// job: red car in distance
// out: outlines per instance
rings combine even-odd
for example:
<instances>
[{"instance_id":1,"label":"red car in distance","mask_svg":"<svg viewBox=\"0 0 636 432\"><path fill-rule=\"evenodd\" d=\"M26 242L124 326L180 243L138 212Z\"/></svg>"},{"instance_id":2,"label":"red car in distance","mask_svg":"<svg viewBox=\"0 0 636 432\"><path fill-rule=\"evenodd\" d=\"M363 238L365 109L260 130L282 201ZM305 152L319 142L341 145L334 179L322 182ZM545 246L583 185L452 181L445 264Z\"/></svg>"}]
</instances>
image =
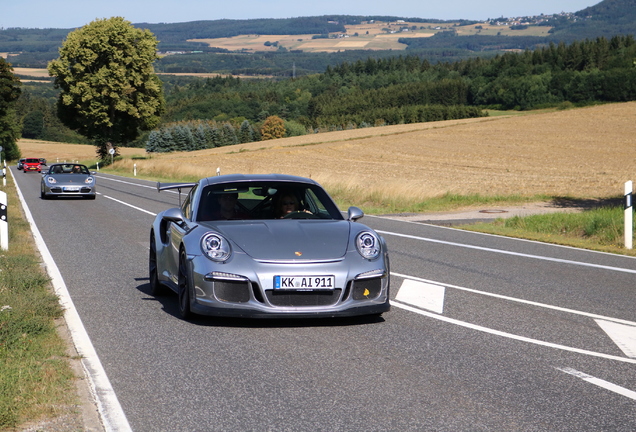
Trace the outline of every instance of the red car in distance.
<instances>
[{"instance_id":1,"label":"red car in distance","mask_svg":"<svg viewBox=\"0 0 636 432\"><path fill-rule=\"evenodd\" d=\"M41 163L39 158L26 158L23 163L23 172L25 173L29 172L36 171L41 174Z\"/></svg>"}]
</instances>

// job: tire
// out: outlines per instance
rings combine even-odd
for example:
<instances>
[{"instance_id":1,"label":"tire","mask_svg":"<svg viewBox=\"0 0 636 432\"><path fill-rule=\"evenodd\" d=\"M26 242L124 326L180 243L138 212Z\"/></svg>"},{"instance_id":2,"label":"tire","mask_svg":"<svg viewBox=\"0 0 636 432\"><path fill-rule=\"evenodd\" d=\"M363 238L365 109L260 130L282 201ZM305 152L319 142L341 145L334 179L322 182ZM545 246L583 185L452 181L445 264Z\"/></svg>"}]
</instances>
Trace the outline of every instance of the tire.
<instances>
[{"instance_id":1,"label":"tire","mask_svg":"<svg viewBox=\"0 0 636 432\"><path fill-rule=\"evenodd\" d=\"M189 277L186 261L186 255L185 250L182 249L180 253L178 277L178 295L179 313L182 319L187 320L193 316L190 308L190 300Z\"/></svg>"},{"instance_id":2,"label":"tire","mask_svg":"<svg viewBox=\"0 0 636 432\"><path fill-rule=\"evenodd\" d=\"M47 200L47 197L43 189L41 191L41 199L45 200L46 198Z\"/></svg>"},{"instance_id":3,"label":"tire","mask_svg":"<svg viewBox=\"0 0 636 432\"><path fill-rule=\"evenodd\" d=\"M156 250L156 243L154 237L154 233L151 233L150 243L149 262L148 260L149 268L149 291L150 295L157 296L164 294L163 286L160 283L158 279L157 267Z\"/></svg>"}]
</instances>

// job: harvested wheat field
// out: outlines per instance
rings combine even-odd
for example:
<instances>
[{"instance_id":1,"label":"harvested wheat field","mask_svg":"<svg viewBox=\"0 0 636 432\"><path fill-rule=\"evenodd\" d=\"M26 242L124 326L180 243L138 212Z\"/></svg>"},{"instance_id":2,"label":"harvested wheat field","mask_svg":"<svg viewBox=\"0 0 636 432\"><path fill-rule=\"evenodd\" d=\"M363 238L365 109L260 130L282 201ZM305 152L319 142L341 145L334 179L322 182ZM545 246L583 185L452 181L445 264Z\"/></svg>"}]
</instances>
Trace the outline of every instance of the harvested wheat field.
<instances>
[{"instance_id":1,"label":"harvested wheat field","mask_svg":"<svg viewBox=\"0 0 636 432\"><path fill-rule=\"evenodd\" d=\"M636 180L636 102L631 102L544 113L391 126L324 133L183 153L158 154L144 160L124 160L116 163L131 170L134 162L140 175L194 178L215 175L218 167L222 174L237 173L283 173L311 177L328 187L346 187L380 199L397 195L409 199L425 199L449 193L464 194L533 196L539 194L585 198L603 198L622 194L625 181ZM53 143L36 147L29 141L21 140L20 145L23 155L51 158L57 149L69 155L69 147ZM142 154L142 149L122 149L123 154ZM87 159L78 153L77 159Z\"/></svg>"}]
</instances>

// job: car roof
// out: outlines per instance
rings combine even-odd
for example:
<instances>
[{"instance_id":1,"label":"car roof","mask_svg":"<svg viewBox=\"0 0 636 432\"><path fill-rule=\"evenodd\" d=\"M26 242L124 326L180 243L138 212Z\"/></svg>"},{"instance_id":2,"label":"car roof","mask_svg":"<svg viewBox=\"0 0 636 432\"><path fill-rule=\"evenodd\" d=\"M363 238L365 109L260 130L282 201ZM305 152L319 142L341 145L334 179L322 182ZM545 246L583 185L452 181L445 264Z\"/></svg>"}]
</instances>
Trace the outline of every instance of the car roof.
<instances>
[{"instance_id":1,"label":"car roof","mask_svg":"<svg viewBox=\"0 0 636 432\"><path fill-rule=\"evenodd\" d=\"M312 179L296 176L281 174L229 174L218 176L208 177L200 180L199 183L202 186L227 183L246 182L261 182L274 181L279 182L302 183L314 185L318 185L318 183Z\"/></svg>"}]
</instances>

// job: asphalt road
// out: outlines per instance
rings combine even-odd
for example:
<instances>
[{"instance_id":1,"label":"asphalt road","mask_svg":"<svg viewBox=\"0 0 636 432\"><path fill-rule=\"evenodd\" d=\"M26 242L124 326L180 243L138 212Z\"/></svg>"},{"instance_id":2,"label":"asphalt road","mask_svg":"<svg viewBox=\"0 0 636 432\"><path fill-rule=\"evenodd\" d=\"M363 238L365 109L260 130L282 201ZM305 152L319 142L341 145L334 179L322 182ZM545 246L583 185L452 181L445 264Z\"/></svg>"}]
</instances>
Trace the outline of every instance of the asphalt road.
<instances>
[{"instance_id":1,"label":"asphalt road","mask_svg":"<svg viewBox=\"0 0 636 432\"><path fill-rule=\"evenodd\" d=\"M239 320L202 317L189 322L177 318L176 295L155 298L148 294L147 264L149 229L155 213L178 204L176 193L158 193L151 182L98 174L98 197L95 201L76 199L40 200L39 175L22 173L11 168L42 236L59 270L132 431L579 431L594 430L631 431L636 429L636 313L634 309L636 259L474 233L437 226L367 216L361 221L380 231L389 244L392 268L392 310L379 319L313 320Z\"/></svg>"}]
</instances>

